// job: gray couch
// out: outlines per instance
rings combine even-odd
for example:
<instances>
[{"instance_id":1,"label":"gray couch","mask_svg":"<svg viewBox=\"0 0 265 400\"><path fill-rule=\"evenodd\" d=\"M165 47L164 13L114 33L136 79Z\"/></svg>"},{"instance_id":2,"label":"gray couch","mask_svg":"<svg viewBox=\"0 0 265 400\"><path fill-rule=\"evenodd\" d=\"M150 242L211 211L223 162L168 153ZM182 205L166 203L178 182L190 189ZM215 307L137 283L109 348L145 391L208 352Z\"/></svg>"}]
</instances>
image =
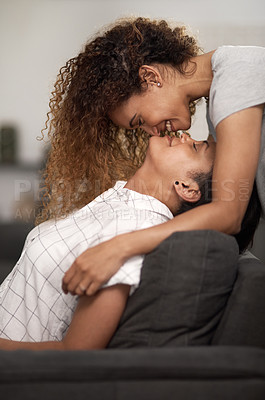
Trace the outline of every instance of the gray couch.
<instances>
[{"instance_id":1,"label":"gray couch","mask_svg":"<svg viewBox=\"0 0 265 400\"><path fill-rule=\"evenodd\" d=\"M130 298L116 333L110 342L108 349L99 351L35 352L24 351L0 352L0 392L4 399L73 399L161 399L196 400L235 399L264 400L265 396L265 267L260 261L250 256L238 259L238 250L234 238L212 231L176 232L145 258L140 287Z\"/></svg>"}]
</instances>

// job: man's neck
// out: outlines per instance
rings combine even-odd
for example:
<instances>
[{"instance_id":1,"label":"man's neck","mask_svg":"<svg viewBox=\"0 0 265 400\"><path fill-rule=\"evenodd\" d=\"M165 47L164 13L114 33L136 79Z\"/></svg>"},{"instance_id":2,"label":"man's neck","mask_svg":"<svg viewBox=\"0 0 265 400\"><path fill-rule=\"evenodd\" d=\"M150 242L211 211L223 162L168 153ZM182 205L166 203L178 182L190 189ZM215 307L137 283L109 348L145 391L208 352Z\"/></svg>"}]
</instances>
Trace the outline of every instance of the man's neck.
<instances>
[{"instance_id":1,"label":"man's neck","mask_svg":"<svg viewBox=\"0 0 265 400\"><path fill-rule=\"evenodd\" d=\"M134 175L132 178L130 178L125 186L125 188L135 191L142 194L151 196L155 198L165 204L170 210L173 214L176 212L178 205L178 197L174 189L173 184L168 182L157 175L156 171L152 170L150 167L142 166Z\"/></svg>"}]
</instances>

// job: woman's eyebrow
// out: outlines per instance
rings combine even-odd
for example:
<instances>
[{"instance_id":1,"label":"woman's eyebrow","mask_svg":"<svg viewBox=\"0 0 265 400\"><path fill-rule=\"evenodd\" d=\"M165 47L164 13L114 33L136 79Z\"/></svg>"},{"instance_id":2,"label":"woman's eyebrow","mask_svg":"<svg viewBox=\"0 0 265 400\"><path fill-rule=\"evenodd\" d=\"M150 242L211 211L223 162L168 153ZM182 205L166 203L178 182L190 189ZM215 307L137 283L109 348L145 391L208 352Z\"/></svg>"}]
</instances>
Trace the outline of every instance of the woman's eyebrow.
<instances>
[{"instance_id":1,"label":"woman's eyebrow","mask_svg":"<svg viewBox=\"0 0 265 400\"><path fill-rule=\"evenodd\" d=\"M137 113L135 113L131 120L130 119L129 125L132 129L134 125L133 122L134 118L136 117Z\"/></svg>"}]
</instances>

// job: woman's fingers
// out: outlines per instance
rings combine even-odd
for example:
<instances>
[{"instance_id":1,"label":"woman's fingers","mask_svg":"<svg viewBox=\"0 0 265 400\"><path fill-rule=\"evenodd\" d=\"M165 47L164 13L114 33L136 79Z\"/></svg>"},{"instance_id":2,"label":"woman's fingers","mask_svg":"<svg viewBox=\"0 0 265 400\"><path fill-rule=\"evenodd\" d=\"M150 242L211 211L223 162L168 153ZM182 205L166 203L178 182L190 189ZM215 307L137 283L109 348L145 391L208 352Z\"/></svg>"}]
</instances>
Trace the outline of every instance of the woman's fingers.
<instances>
[{"instance_id":1,"label":"woman's fingers","mask_svg":"<svg viewBox=\"0 0 265 400\"><path fill-rule=\"evenodd\" d=\"M91 285L92 279L87 277L83 276L83 278L79 283L75 290L75 294L82 295L86 295L90 285ZM95 294L95 292L91 293L94 294ZM100 288L100 283L99 286Z\"/></svg>"},{"instance_id":2,"label":"woman's fingers","mask_svg":"<svg viewBox=\"0 0 265 400\"><path fill-rule=\"evenodd\" d=\"M86 291L86 287L85 287L81 284L80 284L76 287L74 295L75 294L77 295L80 296L84 295Z\"/></svg>"},{"instance_id":3,"label":"woman's fingers","mask_svg":"<svg viewBox=\"0 0 265 400\"><path fill-rule=\"evenodd\" d=\"M69 269L65 274L63 278L62 284L62 288L65 294L67 294L69 290L68 287L69 284L74 277L76 273L75 262L74 262Z\"/></svg>"},{"instance_id":4,"label":"woman's fingers","mask_svg":"<svg viewBox=\"0 0 265 400\"><path fill-rule=\"evenodd\" d=\"M68 284L67 287L67 291L74 295L75 293L76 295L76 291L79 286L81 279L82 281L82 277L77 271L76 273ZM79 288L79 292L81 289L82 288Z\"/></svg>"},{"instance_id":5,"label":"woman's fingers","mask_svg":"<svg viewBox=\"0 0 265 400\"><path fill-rule=\"evenodd\" d=\"M92 282L87 288L85 293L87 296L91 296L95 294L96 294L96 292L100 289L101 285L99 282Z\"/></svg>"},{"instance_id":6,"label":"woman's fingers","mask_svg":"<svg viewBox=\"0 0 265 400\"><path fill-rule=\"evenodd\" d=\"M80 269L76 267L76 261L75 261L70 268L66 273L63 279L63 283L62 286L64 293L68 293L69 292L72 294L80 294L78 295L84 294L81 292L85 292L86 289L86 285L85 287L80 286L81 281L83 280L83 276L84 274Z\"/></svg>"},{"instance_id":7,"label":"woman's fingers","mask_svg":"<svg viewBox=\"0 0 265 400\"><path fill-rule=\"evenodd\" d=\"M86 260L83 260L83 255L80 255L74 262L69 269L65 274L63 278L62 287L64 293L73 292L77 287L80 283L83 278L84 274L88 271L86 271L88 266ZM87 290L85 286L84 291Z\"/></svg>"},{"instance_id":8,"label":"woman's fingers","mask_svg":"<svg viewBox=\"0 0 265 400\"><path fill-rule=\"evenodd\" d=\"M62 289L66 295L69 291L73 295L78 295L80 296L85 294L88 288L91 283L96 277L90 271L90 267L87 263L84 270L84 263L80 267L80 259L76 259L76 260L65 274L62 284ZM92 286L94 288L98 288L102 285L99 282ZM93 289L93 294L98 290Z\"/></svg>"},{"instance_id":9,"label":"woman's fingers","mask_svg":"<svg viewBox=\"0 0 265 400\"><path fill-rule=\"evenodd\" d=\"M78 296L86 295L91 296L95 294L99 290L103 283L103 282L98 280L93 274L89 275L79 271L73 269L74 272L68 275L68 274L64 277L62 287L65 294L69 292L73 295L80 295Z\"/></svg>"},{"instance_id":10,"label":"woman's fingers","mask_svg":"<svg viewBox=\"0 0 265 400\"><path fill-rule=\"evenodd\" d=\"M123 248L125 246L117 246L116 244L117 238L113 238L107 241L88 249L78 256L77 258L66 273L63 279L62 286L64 293L76 294L80 296L84 294L90 296L95 294L100 288L100 287L110 279L120 267L124 261L122 254Z\"/></svg>"}]
</instances>

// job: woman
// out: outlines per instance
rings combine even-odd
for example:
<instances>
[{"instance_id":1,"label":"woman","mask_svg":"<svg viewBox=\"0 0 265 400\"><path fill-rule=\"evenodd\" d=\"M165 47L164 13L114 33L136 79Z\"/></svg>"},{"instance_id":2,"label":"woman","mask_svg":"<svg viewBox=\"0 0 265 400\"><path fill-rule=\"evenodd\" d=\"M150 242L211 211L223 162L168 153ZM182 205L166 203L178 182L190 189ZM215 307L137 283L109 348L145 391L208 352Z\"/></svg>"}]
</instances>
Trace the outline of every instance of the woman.
<instances>
[{"instance_id":1,"label":"woman","mask_svg":"<svg viewBox=\"0 0 265 400\"><path fill-rule=\"evenodd\" d=\"M150 140L146 158L142 166L127 183L120 181L113 187L79 210L75 211L66 218L47 221L34 228L29 234L19 261L13 270L0 287L0 349L30 349L34 350L59 349L89 349L106 347L116 328L126 303L128 297L139 285L143 256L134 257L126 262L122 267L94 297L83 296L79 299L62 293L61 284L63 275L75 258L89 246L93 246L118 234L148 227L167 221L184 208L197 206L210 200L208 192L216 143L196 142L183 133L182 138L154 137Z\"/></svg>"},{"instance_id":2,"label":"woman","mask_svg":"<svg viewBox=\"0 0 265 400\"><path fill-rule=\"evenodd\" d=\"M52 150L47 171L47 188L51 200L47 207L49 215L59 215L83 204L88 196L94 197L96 186L108 187L114 177L129 176L135 167L141 163L146 141L143 131L151 135L158 135L162 132L189 129L194 103L201 97L209 97L209 117L216 131L217 148L213 174L213 202L190 211L154 228L123 235L89 250L78 258L64 278L64 289L72 292L92 294L105 282L108 276L118 270L124 260L134 255L148 253L175 230L214 229L230 234L239 233L256 175L259 196L265 212L265 179L264 166L265 130L264 113L265 91L265 49L252 47L222 47L209 53L201 54L195 40L186 33L184 28L171 29L165 21L152 21L142 18L137 19L119 22L105 33L91 41L77 57L69 61L59 77L51 104L52 119L50 127L53 134ZM74 184L87 183L83 191L77 191Z\"/></svg>"}]
</instances>

